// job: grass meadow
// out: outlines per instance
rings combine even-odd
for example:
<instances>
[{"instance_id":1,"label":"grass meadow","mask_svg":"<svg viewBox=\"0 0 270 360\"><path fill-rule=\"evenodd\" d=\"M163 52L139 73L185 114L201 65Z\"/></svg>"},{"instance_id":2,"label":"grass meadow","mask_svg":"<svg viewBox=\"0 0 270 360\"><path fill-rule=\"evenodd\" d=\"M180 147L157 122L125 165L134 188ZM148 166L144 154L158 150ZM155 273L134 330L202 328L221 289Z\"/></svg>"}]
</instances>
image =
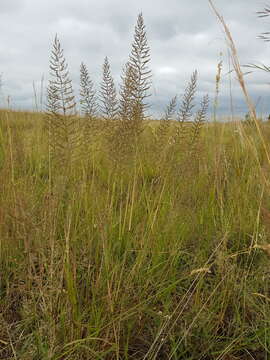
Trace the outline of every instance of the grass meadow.
<instances>
[{"instance_id":1,"label":"grass meadow","mask_svg":"<svg viewBox=\"0 0 270 360\"><path fill-rule=\"evenodd\" d=\"M238 122L210 124L205 125L195 150L178 142L170 144L168 139L159 139L154 135L158 125L147 124L136 146L119 159L119 154L113 154L105 139L107 129L102 125L97 129L86 159L80 156L72 168L56 174L51 185L43 114L1 111L1 193L0 197L1 301L0 358L22 359L238 359L267 359L270 345L269 326L270 301L269 292L269 235L270 229L269 164L255 128ZM270 141L270 128L268 124L261 124L267 145ZM176 123L169 126L173 132Z\"/></svg>"},{"instance_id":2,"label":"grass meadow","mask_svg":"<svg viewBox=\"0 0 270 360\"><path fill-rule=\"evenodd\" d=\"M19 112L8 110L0 110L0 359L34 360L91 359L95 360L166 359L205 360L270 359L270 354L270 175L270 124L257 121L206 122L207 96L190 122L196 83L196 72L192 77L174 121L172 115L176 106L176 99L172 99L161 121L149 121L144 115L146 93L148 89L149 74L146 68L141 68L139 81L135 64L145 66L148 61L142 16L139 14L134 41L135 51L125 69L118 108L108 60L104 61L101 115L96 117L93 88L84 65L81 69L81 97L82 115L75 114L71 83L59 41L56 37L50 68L55 75L48 88L46 113Z\"/></svg>"}]
</instances>

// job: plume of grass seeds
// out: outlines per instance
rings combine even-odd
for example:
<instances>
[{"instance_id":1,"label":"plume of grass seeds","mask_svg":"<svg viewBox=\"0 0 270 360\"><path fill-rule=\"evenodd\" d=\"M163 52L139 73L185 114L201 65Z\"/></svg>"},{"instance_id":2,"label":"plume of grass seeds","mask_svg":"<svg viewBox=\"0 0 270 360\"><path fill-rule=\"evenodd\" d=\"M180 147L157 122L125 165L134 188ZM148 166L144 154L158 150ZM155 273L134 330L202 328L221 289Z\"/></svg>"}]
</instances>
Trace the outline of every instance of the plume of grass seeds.
<instances>
[{"instance_id":1,"label":"plume of grass seeds","mask_svg":"<svg viewBox=\"0 0 270 360\"><path fill-rule=\"evenodd\" d=\"M148 64L150 60L150 50L147 39L143 16L141 12L137 19L131 53L128 61L124 67L122 73L122 84L120 88L119 114L120 122L114 137L118 142L117 146L128 154L137 142L137 137L142 131L143 127L142 125L145 118L145 110L150 106L145 100L150 96L149 91L151 84L151 72L148 67Z\"/></svg>"},{"instance_id":2,"label":"plume of grass seeds","mask_svg":"<svg viewBox=\"0 0 270 360\"><path fill-rule=\"evenodd\" d=\"M129 127L131 122L134 103L133 93L134 91L133 74L133 70L132 66L128 63L126 63L122 71L122 84L120 87L119 111L119 116L125 127Z\"/></svg>"},{"instance_id":3,"label":"plume of grass seeds","mask_svg":"<svg viewBox=\"0 0 270 360\"><path fill-rule=\"evenodd\" d=\"M159 120L159 124L151 129L153 137L153 140L151 152L152 160L157 166L160 172L164 173L166 167L168 169L168 155L171 155L170 151L172 143L170 138L170 134L171 128L176 125L172 123L172 122L175 117L177 104L177 96L174 96L167 105L164 111L163 117Z\"/></svg>"},{"instance_id":4,"label":"plume of grass seeds","mask_svg":"<svg viewBox=\"0 0 270 360\"><path fill-rule=\"evenodd\" d=\"M222 65L223 63L224 62L220 61L217 66L216 80L215 82L216 86L215 91L215 96L213 109L214 111L214 121L218 120L217 119L217 113L218 103L219 89L221 78Z\"/></svg>"},{"instance_id":5,"label":"plume of grass seeds","mask_svg":"<svg viewBox=\"0 0 270 360\"><path fill-rule=\"evenodd\" d=\"M106 120L116 120L118 113L118 106L117 95L115 86L114 81L112 76L109 62L108 57L105 57L104 63L102 69L102 80L100 92L100 96L99 96L101 104L100 108L101 112L101 116Z\"/></svg>"},{"instance_id":6,"label":"plume of grass seeds","mask_svg":"<svg viewBox=\"0 0 270 360\"><path fill-rule=\"evenodd\" d=\"M90 120L94 118L95 117L97 113L97 109L96 92L94 89L93 81L90 78L88 70L85 64L82 61L80 68L80 100L82 115Z\"/></svg>"},{"instance_id":7,"label":"plume of grass seeds","mask_svg":"<svg viewBox=\"0 0 270 360\"><path fill-rule=\"evenodd\" d=\"M206 116L209 104L209 96L205 95L202 100L200 109L197 112L193 122L192 123L190 138L190 144L192 149L196 148L196 146L198 142L202 127L205 122L206 118Z\"/></svg>"},{"instance_id":8,"label":"plume of grass seeds","mask_svg":"<svg viewBox=\"0 0 270 360\"><path fill-rule=\"evenodd\" d=\"M165 141L168 137L170 129L171 123L173 119L176 112L177 102L177 95L170 100L170 101L165 110L164 116L162 118L156 132L157 134L157 139L156 137L157 144L158 146L164 144Z\"/></svg>"},{"instance_id":9,"label":"plume of grass seeds","mask_svg":"<svg viewBox=\"0 0 270 360\"><path fill-rule=\"evenodd\" d=\"M94 90L94 86L93 82L90 78L88 70L85 64L82 61L80 68L80 97L81 111L84 118L83 121L83 135L86 154L84 155L88 156L89 145L92 143L93 137L95 135L97 128L96 130L97 105L96 91Z\"/></svg>"},{"instance_id":10,"label":"plume of grass seeds","mask_svg":"<svg viewBox=\"0 0 270 360\"><path fill-rule=\"evenodd\" d=\"M111 149L114 154L114 159L116 157L119 161L119 157L123 158L124 153L128 154L133 143L131 136L137 131L134 127L136 123L133 120L134 98L132 97L133 91L134 86L132 73L133 69L129 63L126 63L123 68L121 77L122 79L122 83L120 86L119 100L118 117L118 121L116 126L112 135L111 142L113 145L114 149Z\"/></svg>"},{"instance_id":11,"label":"plume of grass seeds","mask_svg":"<svg viewBox=\"0 0 270 360\"><path fill-rule=\"evenodd\" d=\"M142 13L140 13L137 19L137 23L135 27L134 40L133 40L131 53L129 57L128 66L129 72L128 76L130 84L128 89L131 90L132 108L132 115L131 120L137 123L137 127L140 127L142 122L145 118L145 110L150 106L145 100L150 96L149 92L151 85L151 71L148 66L150 59L150 49L148 43L145 27L144 21Z\"/></svg>"},{"instance_id":12,"label":"plume of grass seeds","mask_svg":"<svg viewBox=\"0 0 270 360\"><path fill-rule=\"evenodd\" d=\"M55 164L62 166L66 168L70 166L74 158L75 150L78 146L79 136L78 129L78 125L76 117L76 104L71 80L69 76L68 66L66 62L60 42L56 34L54 41L50 61L51 78L47 90L47 127L49 140L50 158Z\"/></svg>"},{"instance_id":13,"label":"plume of grass seeds","mask_svg":"<svg viewBox=\"0 0 270 360\"><path fill-rule=\"evenodd\" d=\"M179 142L177 141L185 142L188 138L188 133L187 122L191 120L193 115L193 109L195 105L194 100L195 102L195 96L197 85L197 80L198 74L196 69L192 75L189 83L185 89L180 107L177 113L177 124L176 131L173 137L172 142Z\"/></svg>"},{"instance_id":14,"label":"plume of grass seeds","mask_svg":"<svg viewBox=\"0 0 270 360\"><path fill-rule=\"evenodd\" d=\"M195 105L194 102L197 85L197 81L198 75L197 70L195 70L192 75L190 81L190 82L187 87L183 96L182 104L181 105L178 114L178 120L180 123L184 123L190 120L192 116L192 111Z\"/></svg>"},{"instance_id":15,"label":"plume of grass seeds","mask_svg":"<svg viewBox=\"0 0 270 360\"><path fill-rule=\"evenodd\" d=\"M134 70L129 62L125 64L122 73L122 83L120 87L119 112L119 120L120 118L119 127L117 130L118 134L118 139L121 143L121 147L127 147L129 143L131 146L133 142L131 138L134 134L137 134L140 128L139 124L134 116L134 110L136 106L134 97L133 95L136 84L134 82Z\"/></svg>"}]
</instances>

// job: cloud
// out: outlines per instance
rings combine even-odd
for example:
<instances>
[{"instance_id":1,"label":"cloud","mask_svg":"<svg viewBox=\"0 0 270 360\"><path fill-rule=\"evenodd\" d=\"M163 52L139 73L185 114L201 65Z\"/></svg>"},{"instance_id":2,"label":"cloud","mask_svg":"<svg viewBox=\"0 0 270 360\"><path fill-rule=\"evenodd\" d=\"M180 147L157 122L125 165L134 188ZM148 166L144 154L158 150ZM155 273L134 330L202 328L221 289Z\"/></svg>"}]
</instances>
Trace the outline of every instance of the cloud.
<instances>
[{"instance_id":1,"label":"cloud","mask_svg":"<svg viewBox=\"0 0 270 360\"><path fill-rule=\"evenodd\" d=\"M26 1L22 0L18 2L17 0L1 0L1 6L0 4L1 12L1 16L8 14L17 13L23 8L25 2Z\"/></svg>"},{"instance_id":2,"label":"cloud","mask_svg":"<svg viewBox=\"0 0 270 360\"><path fill-rule=\"evenodd\" d=\"M49 0L45 2L30 0L1 0L0 5L0 73L3 73L3 94L12 96L14 107L33 109L33 81L38 82L44 73L48 79L49 57L51 46L55 33L59 35L74 83L75 89L78 89L80 61L85 61L98 90L101 79L101 68L105 55L109 57L113 74L117 85L121 82L120 76L122 67L128 58L137 14L143 11L151 53L151 67L153 71L152 105L151 112L156 117L174 94L181 96L192 72L197 69L199 73L198 98L206 91L213 98L215 91L215 80L217 64L223 58L222 81L220 91L220 112L230 112L230 76L236 111L243 114L246 110L238 84L233 74L228 75L230 70L227 47L221 27L206 1L189 2L191 0L139 0L132 2L121 0L101 0L93 2L86 0ZM229 26L238 48L241 64L267 62L270 54L268 45L257 39L257 34L270 29L269 19L258 19L256 13L262 6L261 2L256 0L252 1L242 0L231 2L224 0L216 0L217 5ZM262 97L261 104L267 104L269 97L268 80L267 75L256 71L246 77L251 93L255 100Z\"/></svg>"}]
</instances>

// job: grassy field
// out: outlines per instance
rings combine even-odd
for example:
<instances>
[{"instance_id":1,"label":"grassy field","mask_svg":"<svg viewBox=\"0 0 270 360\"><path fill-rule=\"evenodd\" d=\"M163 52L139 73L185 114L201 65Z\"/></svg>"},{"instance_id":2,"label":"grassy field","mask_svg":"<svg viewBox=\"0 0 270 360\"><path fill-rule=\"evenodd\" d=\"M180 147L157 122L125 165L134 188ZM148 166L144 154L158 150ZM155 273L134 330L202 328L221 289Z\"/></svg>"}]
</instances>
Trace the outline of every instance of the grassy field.
<instances>
[{"instance_id":1,"label":"grassy field","mask_svg":"<svg viewBox=\"0 0 270 360\"><path fill-rule=\"evenodd\" d=\"M142 13L138 15L131 51L122 73L122 82L118 90L114 83L108 58L104 59L100 88L97 92L84 62L80 68L80 101L76 101L68 68L59 39L55 36L50 59L50 76L47 88L46 105L42 101L44 94L34 94L37 109L46 106L46 111L37 113L0 110L0 359L34 360L265 360L270 358L270 123L259 121L247 89L235 46L227 25L209 0L224 30L232 61L232 66L245 98L249 116L243 121L218 122L219 87L222 75L222 62L218 63L211 121L207 121L209 98L205 95L196 107L197 70L193 74L181 98L175 97L170 101L161 120L147 119L151 86L150 55Z\"/></svg>"},{"instance_id":2,"label":"grassy field","mask_svg":"<svg viewBox=\"0 0 270 360\"><path fill-rule=\"evenodd\" d=\"M91 125L91 138L77 151L71 166L52 165L46 134L46 116L42 114L0 111L0 268L0 358L24 360L33 359L170 359L270 359L270 336L269 251L270 217L269 177L270 165L266 156L270 141L270 124L259 124L266 147L254 126L242 123L205 123L194 141L190 141L194 130L192 126L185 125L184 136L173 137L178 125L174 122L145 124L141 133L133 141L121 139L99 120ZM77 119L82 129L85 120Z\"/></svg>"}]
</instances>

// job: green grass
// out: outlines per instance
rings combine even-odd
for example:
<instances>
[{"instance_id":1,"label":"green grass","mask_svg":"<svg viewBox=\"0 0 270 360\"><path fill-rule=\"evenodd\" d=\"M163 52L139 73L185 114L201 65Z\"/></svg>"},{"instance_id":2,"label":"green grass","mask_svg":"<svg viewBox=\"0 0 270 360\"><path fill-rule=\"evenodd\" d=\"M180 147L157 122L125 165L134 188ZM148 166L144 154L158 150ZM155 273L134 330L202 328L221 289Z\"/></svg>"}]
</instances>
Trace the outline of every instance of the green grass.
<instances>
[{"instance_id":1,"label":"green grass","mask_svg":"<svg viewBox=\"0 0 270 360\"><path fill-rule=\"evenodd\" d=\"M156 138L156 124L148 123L133 147L121 149L121 156L109 145L104 126L95 132L85 155L79 156L68 173L55 170L50 174L49 159L42 114L21 113L2 111L0 115L0 268L0 359L125 359L270 359L270 322L269 255L257 245L268 245L270 232L269 164L255 127L238 123L206 124L195 148L191 149L184 141L169 144L170 134L163 140ZM269 124L261 124L266 143L270 140ZM169 132L173 133L176 125L171 123Z\"/></svg>"}]
</instances>

